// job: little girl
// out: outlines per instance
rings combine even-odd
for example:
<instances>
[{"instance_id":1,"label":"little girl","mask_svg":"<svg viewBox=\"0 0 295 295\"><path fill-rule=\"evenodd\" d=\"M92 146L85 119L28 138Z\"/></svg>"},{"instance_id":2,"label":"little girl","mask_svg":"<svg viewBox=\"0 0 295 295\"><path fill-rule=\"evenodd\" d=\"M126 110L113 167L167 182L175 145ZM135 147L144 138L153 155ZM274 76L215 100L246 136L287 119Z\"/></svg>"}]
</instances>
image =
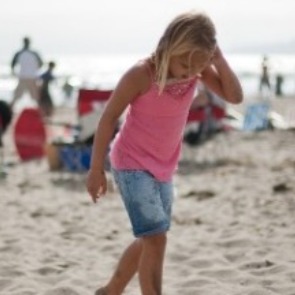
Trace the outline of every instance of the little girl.
<instances>
[{"instance_id":1,"label":"little girl","mask_svg":"<svg viewBox=\"0 0 295 295\"><path fill-rule=\"evenodd\" d=\"M138 272L142 295L162 295L162 274L167 232L170 226L171 212L173 196L172 178L180 155L183 132L196 85L200 80L211 90L228 102L236 104L242 102L242 91L239 81L228 64L216 42L216 34L214 25L208 16L202 13L186 13L176 17L169 25L161 38L155 51L150 57L137 63L126 72L117 85L101 118L95 135L91 166L88 174L87 189L94 203L106 193L107 183L104 168L104 158L118 119L128 106L128 112L125 120L111 147L110 156L113 173L130 219L135 239L124 252L112 277L105 285L96 291L96 295L120 295L132 277Z\"/></svg>"}]
</instances>

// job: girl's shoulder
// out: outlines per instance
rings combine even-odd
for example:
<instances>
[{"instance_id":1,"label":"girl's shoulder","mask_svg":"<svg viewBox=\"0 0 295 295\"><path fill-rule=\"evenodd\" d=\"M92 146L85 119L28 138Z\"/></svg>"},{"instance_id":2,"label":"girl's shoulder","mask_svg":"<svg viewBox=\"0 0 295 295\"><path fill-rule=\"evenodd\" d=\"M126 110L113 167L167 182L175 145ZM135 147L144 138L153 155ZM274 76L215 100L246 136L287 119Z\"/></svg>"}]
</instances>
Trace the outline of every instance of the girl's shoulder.
<instances>
[{"instance_id":1,"label":"girl's shoulder","mask_svg":"<svg viewBox=\"0 0 295 295\"><path fill-rule=\"evenodd\" d=\"M153 81L153 70L151 62L147 59L142 59L144 60L140 60L133 65L125 74L125 78L134 84L138 87L139 87L141 94L145 93L150 87Z\"/></svg>"}]
</instances>

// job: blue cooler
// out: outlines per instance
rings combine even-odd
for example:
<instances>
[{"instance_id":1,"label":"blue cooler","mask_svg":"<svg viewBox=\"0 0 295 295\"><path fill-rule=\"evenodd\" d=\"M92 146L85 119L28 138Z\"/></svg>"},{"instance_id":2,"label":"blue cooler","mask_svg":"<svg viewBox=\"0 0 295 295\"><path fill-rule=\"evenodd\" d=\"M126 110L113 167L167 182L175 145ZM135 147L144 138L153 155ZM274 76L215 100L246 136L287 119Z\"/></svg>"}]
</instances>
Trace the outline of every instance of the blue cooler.
<instances>
[{"instance_id":1,"label":"blue cooler","mask_svg":"<svg viewBox=\"0 0 295 295\"><path fill-rule=\"evenodd\" d=\"M60 148L59 151L59 156L62 167L63 168L68 171L73 172L84 172L89 170L90 164L92 148L92 146L82 146L78 145L76 146L65 146Z\"/></svg>"}]
</instances>

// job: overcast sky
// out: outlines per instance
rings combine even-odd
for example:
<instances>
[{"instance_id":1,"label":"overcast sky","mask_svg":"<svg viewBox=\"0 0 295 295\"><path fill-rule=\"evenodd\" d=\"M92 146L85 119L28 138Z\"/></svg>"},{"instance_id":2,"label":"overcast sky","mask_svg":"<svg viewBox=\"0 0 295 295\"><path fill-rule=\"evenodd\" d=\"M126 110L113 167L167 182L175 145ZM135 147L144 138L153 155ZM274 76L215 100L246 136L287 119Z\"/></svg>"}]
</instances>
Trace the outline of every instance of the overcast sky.
<instances>
[{"instance_id":1,"label":"overcast sky","mask_svg":"<svg viewBox=\"0 0 295 295\"><path fill-rule=\"evenodd\" d=\"M290 41L295 39L295 0L143 0L10 0L1 2L0 17L0 59L9 56L20 47L22 37L27 35L32 38L34 47L39 49L43 54L72 54L131 53L146 53L154 49L159 38L169 21L177 14L192 9L203 9L211 16L217 27L219 41L224 50L229 50L249 45Z\"/></svg>"}]
</instances>

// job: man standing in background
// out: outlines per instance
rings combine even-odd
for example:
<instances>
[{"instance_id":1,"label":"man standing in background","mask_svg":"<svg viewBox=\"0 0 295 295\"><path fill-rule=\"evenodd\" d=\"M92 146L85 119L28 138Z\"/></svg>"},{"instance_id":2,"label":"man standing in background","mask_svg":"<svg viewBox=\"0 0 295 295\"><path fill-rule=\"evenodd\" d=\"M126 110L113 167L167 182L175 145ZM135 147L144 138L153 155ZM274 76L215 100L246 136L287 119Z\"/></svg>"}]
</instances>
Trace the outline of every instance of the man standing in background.
<instances>
[{"instance_id":1,"label":"man standing in background","mask_svg":"<svg viewBox=\"0 0 295 295\"><path fill-rule=\"evenodd\" d=\"M12 109L17 100L27 91L28 91L33 99L38 103L39 99L39 91L37 83L38 76L38 72L40 69L43 63L41 58L37 52L30 49L30 40L27 36L23 40L23 47L20 51L16 52L12 59L11 66L12 74L17 75L19 80L14 92L13 97L11 104ZM16 74L15 70L16 66L18 69Z\"/></svg>"},{"instance_id":2,"label":"man standing in background","mask_svg":"<svg viewBox=\"0 0 295 295\"><path fill-rule=\"evenodd\" d=\"M261 65L261 72L259 84L259 91L262 96L262 98L269 98L269 97L271 94L272 89L270 81L269 64L268 56L264 55L263 58Z\"/></svg>"}]
</instances>

